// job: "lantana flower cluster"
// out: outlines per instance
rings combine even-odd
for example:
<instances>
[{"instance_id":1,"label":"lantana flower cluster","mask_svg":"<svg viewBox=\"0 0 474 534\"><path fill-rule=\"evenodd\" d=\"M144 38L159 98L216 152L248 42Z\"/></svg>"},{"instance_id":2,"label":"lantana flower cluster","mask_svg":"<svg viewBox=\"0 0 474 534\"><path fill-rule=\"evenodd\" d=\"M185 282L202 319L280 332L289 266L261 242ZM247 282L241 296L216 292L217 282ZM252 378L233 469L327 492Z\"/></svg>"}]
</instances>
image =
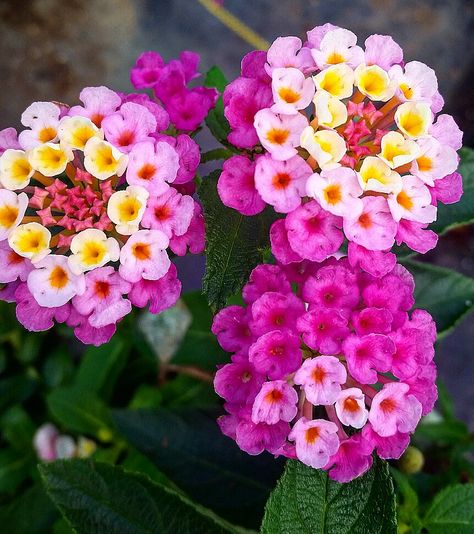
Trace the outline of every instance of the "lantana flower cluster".
<instances>
[{"instance_id":1,"label":"lantana flower cluster","mask_svg":"<svg viewBox=\"0 0 474 534\"><path fill-rule=\"evenodd\" d=\"M1 299L15 303L18 320L30 331L48 330L55 321L71 326L77 338L85 343L102 344L114 334L118 322L132 310L132 306L147 307L155 314L173 305L180 295L181 286L175 267L170 261L168 250L177 255L202 252L204 248L204 226L201 207L192 197L195 187L193 180L200 158L199 148L189 135L179 132L182 125L179 118L170 126L170 115L161 103L144 94L121 94L104 87L87 87L80 92L81 104L71 107L55 102L35 102L23 112L21 122L25 128L17 135L15 129L8 128L0 132L0 267ZM196 75L197 55L189 53L182 67L187 73L186 82ZM187 107L193 128L202 118ZM162 87L170 89L172 81L162 80Z\"/></svg>"},{"instance_id":2,"label":"lantana flower cluster","mask_svg":"<svg viewBox=\"0 0 474 534\"><path fill-rule=\"evenodd\" d=\"M231 362L221 367L215 377L215 390L225 401L226 414L218 420L223 433L235 440L241 449L252 455L268 452L299 460L308 466L326 470L331 478L345 483L367 471L373 463L373 453L384 459L399 458L407 446L421 416L431 411L437 396L434 358L435 325L428 312L418 309L412 310L414 282L409 272L398 264L383 276L375 277L353 264L346 257L338 260L331 258L322 263L306 262L289 265L258 265L243 289L244 306L233 305L223 309L215 317L212 329L223 349L232 353Z\"/></svg>"},{"instance_id":3,"label":"lantana flower cluster","mask_svg":"<svg viewBox=\"0 0 474 534\"><path fill-rule=\"evenodd\" d=\"M426 227L437 218L437 203L455 203L462 194L461 176L457 171L462 134L451 115L439 114L443 106L435 72L420 61L404 61L402 48L390 36L372 35L366 39L364 48L358 45L356 35L349 30L326 24L308 32L306 43L293 36L277 38L267 52L253 51L242 60L242 74L226 88L223 97L226 117L232 129L227 140L243 152L226 160L219 182L219 193L223 203L247 215L257 214L268 204L287 217L272 228L273 252L282 263L304 259L320 261L337 251L345 238L367 250L367 256L390 250L393 245L404 243L417 252L424 253L436 245L437 235Z\"/></svg>"}]
</instances>

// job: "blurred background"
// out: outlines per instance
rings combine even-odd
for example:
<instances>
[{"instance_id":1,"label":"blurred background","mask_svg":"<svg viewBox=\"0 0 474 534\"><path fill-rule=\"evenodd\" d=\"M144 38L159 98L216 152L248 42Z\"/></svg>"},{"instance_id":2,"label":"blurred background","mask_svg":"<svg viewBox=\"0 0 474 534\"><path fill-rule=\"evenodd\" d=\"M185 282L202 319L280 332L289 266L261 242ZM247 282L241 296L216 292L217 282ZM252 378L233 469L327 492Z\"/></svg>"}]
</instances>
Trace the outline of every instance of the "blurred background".
<instances>
[{"instance_id":1,"label":"blurred background","mask_svg":"<svg viewBox=\"0 0 474 534\"><path fill-rule=\"evenodd\" d=\"M47 0L0 0L0 129L9 126L19 127L20 113L34 100L56 100L71 104L76 102L80 89L85 86L106 85L116 90L131 91L128 74L137 56L144 50L157 50L167 60L178 55L182 49L192 49L201 54L201 72L215 64L220 65L229 80L238 75L241 57L252 48L218 21L196 0ZM445 111L453 115L465 133L465 145L474 146L474 2L470 0L354 0L350 2L337 0L252 0L226 0L223 5L269 42L279 35L303 35L311 27L328 22L349 28L363 41L371 33L391 34L404 49L406 61L415 59L425 62L436 70L441 91L446 101ZM472 353L474 338L474 322L472 314L448 337L441 342L436 357L442 379L456 402L456 413L474 429L474 387L474 359ZM436 250L425 256L424 260L455 269L469 276L474 276L474 235L472 229L466 228L442 237ZM180 268L187 289L199 288L203 261L194 257L181 263ZM205 137L201 140L207 150L212 147L212 139Z\"/></svg>"}]
</instances>

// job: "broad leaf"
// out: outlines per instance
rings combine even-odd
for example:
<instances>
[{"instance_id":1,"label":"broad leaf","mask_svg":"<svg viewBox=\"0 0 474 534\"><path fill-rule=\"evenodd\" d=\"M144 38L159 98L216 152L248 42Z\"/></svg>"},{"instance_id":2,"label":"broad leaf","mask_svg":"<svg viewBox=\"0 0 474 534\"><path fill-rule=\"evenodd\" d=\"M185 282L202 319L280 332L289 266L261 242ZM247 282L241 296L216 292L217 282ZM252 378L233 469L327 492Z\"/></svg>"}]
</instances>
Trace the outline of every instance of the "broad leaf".
<instances>
[{"instance_id":1,"label":"broad leaf","mask_svg":"<svg viewBox=\"0 0 474 534\"><path fill-rule=\"evenodd\" d=\"M283 475L267 504L261 534L287 534L304 532L326 534L393 534L397 531L395 512L395 496L393 486L386 463L377 460L371 470L363 476L349 483L341 484L330 480L324 471L310 468L297 461L289 461Z\"/></svg>"},{"instance_id":2,"label":"broad leaf","mask_svg":"<svg viewBox=\"0 0 474 534\"><path fill-rule=\"evenodd\" d=\"M39 482L31 487L14 500L7 505L0 507L0 523L3 532L8 533L35 534L43 534L46 532L52 532L51 528L53 523L58 518L58 513L56 509Z\"/></svg>"},{"instance_id":3,"label":"broad leaf","mask_svg":"<svg viewBox=\"0 0 474 534\"><path fill-rule=\"evenodd\" d=\"M470 148L464 148L460 150L461 161L459 171L462 175L463 179L463 188L464 192L459 202L449 205L438 204L438 214L437 221L432 224L430 228L441 234L453 228L470 223L474 222L474 150Z\"/></svg>"},{"instance_id":4,"label":"broad leaf","mask_svg":"<svg viewBox=\"0 0 474 534\"><path fill-rule=\"evenodd\" d=\"M44 464L39 467L47 491L54 502L71 525L79 534L136 534L148 533L217 534L239 531L207 510L194 504L185 497L162 485L152 481L143 475L128 473L119 467L83 460L70 460Z\"/></svg>"},{"instance_id":5,"label":"broad leaf","mask_svg":"<svg viewBox=\"0 0 474 534\"><path fill-rule=\"evenodd\" d=\"M3 448L0 452L0 493L14 493L20 484L29 476L35 460L33 453L26 453L15 450L12 448Z\"/></svg>"},{"instance_id":6,"label":"broad leaf","mask_svg":"<svg viewBox=\"0 0 474 534\"><path fill-rule=\"evenodd\" d=\"M116 337L109 342L99 347L89 347L83 357L76 378L76 385L82 389L90 391L106 399L110 397L116 380L126 363L128 356L129 348L121 338Z\"/></svg>"},{"instance_id":7,"label":"broad leaf","mask_svg":"<svg viewBox=\"0 0 474 534\"><path fill-rule=\"evenodd\" d=\"M199 503L212 509L220 515L245 526L256 527L260 524L264 504L281 473L282 463L267 455L252 457L239 450L235 443L220 432L214 417L208 416L202 412L192 411L188 409L174 412L162 409L152 411L114 411L114 419L118 429L137 449L146 455L180 488Z\"/></svg>"},{"instance_id":8,"label":"broad leaf","mask_svg":"<svg viewBox=\"0 0 474 534\"><path fill-rule=\"evenodd\" d=\"M216 171L203 179L199 192L199 196L203 205L206 224L206 270L203 283L203 291L213 309L219 309L225 306L228 297L239 291L247 280L251 271L257 264L262 262L265 249L269 246L269 229L271 224L277 217L272 209L268 208L261 213L251 217L243 215L238 212L223 205L217 193L217 183L220 171Z\"/></svg>"},{"instance_id":9,"label":"broad leaf","mask_svg":"<svg viewBox=\"0 0 474 534\"><path fill-rule=\"evenodd\" d=\"M436 496L423 521L424 527L428 530L430 534L472 534L474 531L474 484L467 484L463 485L459 484L445 489Z\"/></svg>"},{"instance_id":10,"label":"broad leaf","mask_svg":"<svg viewBox=\"0 0 474 534\"><path fill-rule=\"evenodd\" d=\"M192 322L177 352L172 359L173 363L184 365L198 365L199 367L214 371L217 364L225 360L226 354L220 347L211 331L212 319L212 313L204 296L199 292L192 292L181 296L192 316Z\"/></svg>"},{"instance_id":11,"label":"broad leaf","mask_svg":"<svg viewBox=\"0 0 474 534\"><path fill-rule=\"evenodd\" d=\"M89 391L74 386L58 388L47 397L48 406L55 420L63 426L66 430L90 435L95 437L102 441L108 441L112 438L113 432L113 426L108 409L105 405L96 395Z\"/></svg>"},{"instance_id":12,"label":"broad leaf","mask_svg":"<svg viewBox=\"0 0 474 534\"><path fill-rule=\"evenodd\" d=\"M427 310L433 317L437 326L438 336L442 337L449 333L466 315L474 309L474 279L462 275L454 271L424 263L409 260L403 263L413 275L415 279L415 307Z\"/></svg>"}]
</instances>

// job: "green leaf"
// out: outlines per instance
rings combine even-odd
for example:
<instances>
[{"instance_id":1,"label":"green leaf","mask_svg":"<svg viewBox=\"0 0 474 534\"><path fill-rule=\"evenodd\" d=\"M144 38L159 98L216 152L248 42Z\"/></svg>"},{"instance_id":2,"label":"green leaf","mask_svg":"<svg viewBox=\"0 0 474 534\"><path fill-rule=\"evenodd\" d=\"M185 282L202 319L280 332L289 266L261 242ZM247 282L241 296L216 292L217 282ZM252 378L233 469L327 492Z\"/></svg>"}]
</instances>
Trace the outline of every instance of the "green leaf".
<instances>
[{"instance_id":1,"label":"green leaf","mask_svg":"<svg viewBox=\"0 0 474 534\"><path fill-rule=\"evenodd\" d=\"M277 217L273 209L267 208L261 213L251 217L242 215L238 212L223 205L217 193L217 183L220 171L216 171L203 179L202 183L199 189L199 196L202 202L206 221L206 268L203 284L203 291L207 297L209 303L213 309L219 309L225 306L228 297L241 290L251 271L257 264L262 262L265 249L269 246L269 228Z\"/></svg>"},{"instance_id":2,"label":"green leaf","mask_svg":"<svg viewBox=\"0 0 474 534\"><path fill-rule=\"evenodd\" d=\"M23 374L19 374L0 380L0 412L4 411L7 407L15 404L19 404L27 400L35 391L39 383L33 373L27 373Z\"/></svg>"},{"instance_id":3,"label":"green leaf","mask_svg":"<svg viewBox=\"0 0 474 534\"><path fill-rule=\"evenodd\" d=\"M429 227L438 233L442 234L456 227L474 222L474 150L470 148L463 148L460 152L461 160L459 170L463 178L463 186L464 192L459 202L449 205L438 204L438 215L437 220Z\"/></svg>"},{"instance_id":4,"label":"green leaf","mask_svg":"<svg viewBox=\"0 0 474 534\"><path fill-rule=\"evenodd\" d=\"M14 449L21 450L28 452L32 452L32 443L36 428L30 417L21 406L17 405L9 409L2 417L1 422L2 432L4 437Z\"/></svg>"},{"instance_id":5,"label":"green leaf","mask_svg":"<svg viewBox=\"0 0 474 534\"><path fill-rule=\"evenodd\" d=\"M399 525L410 526L410 533L415 534L421 531L422 524L418 514L419 499L415 490L413 489L407 476L394 467L390 467L390 473L394 480L395 484L401 499L397 499L397 516Z\"/></svg>"},{"instance_id":6,"label":"green leaf","mask_svg":"<svg viewBox=\"0 0 474 534\"><path fill-rule=\"evenodd\" d=\"M240 451L234 442L222 434L213 416L187 408L179 412L160 409L153 411L114 411L114 419L118 429L137 449L150 458L159 469L192 498L225 518L248 527L257 527L260 523L264 505L281 472L282 464L269 455L252 457Z\"/></svg>"},{"instance_id":7,"label":"green leaf","mask_svg":"<svg viewBox=\"0 0 474 534\"><path fill-rule=\"evenodd\" d=\"M58 513L50 499L39 482L37 484L31 487L10 503L0 508L0 524L2 528L2 532L14 534L43 534L51 532L51 528L53 523L58 516Z\"/></svg>"},{"instance_id":8,"label":"green leaf","mask_svg":"<svg viewBox=\"0 0 474 534\"><path fill-rule=\"evenodd\" d=\"M221 69L217 66L212 66L207 72L205 76L204 83L204 87L211 87L216 88L219 92L223 92L228 83L227 79Z\"/></svg>"},{"instance_id":9,"label":"green leaf","mask_svg":"<svg viewBox=\"0 0 474 534\"><path fill-rule=\"evenodd\" d=\"M218 148L205 152L201 154L201 163L206 163L212 161L223 160L227 159L233 155L234 153L229 150L225 148Z\"/></svg>"},{"instance_id":10,"label":"green leaf","mask_svg":"<svg viewBox=\"0 0 474 534\"><path fill-rule=\"evenodd\" d=\"M289 461L282 477L267 503L261 533L266 534L288 534L301 532L327 534L393 534L397 531L395 512L395 496L392 482L385 462L377 460L371 470L361 477L349 483L341 484L330 480L324 471L310 468L297 461Z\"/></svg>"},{"instance_id":11,"label":"green leaf","mask_svg":"<svg viewBox=\"0 0 474 534\"><path fill-rule=\"evenodd\" d=\"M474 484L459 484L447 488L440 492L434 499L423 521L424 526L430 534L472 534L474 531Z\"/></svg>"},{"instance_id":12,"label":"green leaf","mask_svg":"<svg viewBox=\"0 0 474 534\"><path fill-rule=\"evenodd\" d=\"M162 485L153 482L143 475L128 473L119 467L83 460L70 460L44 464L39 467L47 492L73 528L80 534L136 534L142 533L219 534L239 531L216 516L211 512L193 503L185 497Z\"/></svg>"},{"instance_id":13,"label":"green leaf","mask_svg":"<svg viewBox=\"0 0 474 534\"><path fill-rule=\"evenodd\" d=\"M474 309L474 279L462 275L454 271L429 264L408 260L403 263L413 275L415 280L415 297L416 307L427 310L433 317L437 326L438 338L444 337L469 313Z\"/></svg>"},{"instance_id":14,"label":"green leaf","mask_svg":"<svg viewBox=\"0 0 474 534\"><path fill-rule=\"evenodd\" d=\"M195 365L208 370L215 371L217 364L225 360L227 355L219 345L216 338L211 332L211 328L213 317L206 299L199 291L183 294L182 299L192 316L192 322L177 352L172 359L172 363L183 365Z\"/></svg>"},{"instance_id":15,"label":"green leaf","mask_svg":"<svg viewBox=\"0 0 474 534\"><path fill-rule=\"evenodd\" d=\"M75 370L73 360L70 354L65 347L60 347L47 356L47 357L42 366L42 376L45 383L51 389L64 385L69 382L73 375Z\"/></svg>"},{"instance_id":16,"label":"green leaf","mask_svg":"<svg viewBox=\"0 0 474 534\"><path fill-rule=\"evenodd\" d=\"M416 440L422 440L444 444L457 444L469 442L471 438L467 427L465 423L459 420L439 421L430 421L429 418L422 420L416 430Z\"/></svg>"},{"instance_id":17,"label":"green leaf","mask_svg":"<svg viewBox=\"0 0 474 534\"><path fill-rule=\"evenodd\" d=\"M34 458L32 453L26 454L10 448L5 450L5 448L0 451L0 493L13 493L24 480L29 476L32 466L34 466L33 460Z\"/></svg>"},{"instance_id":18,"label":"green leaf","mask_svg":"<svg viewBox=\"0 0 474 534\"><path fill-rule=\"evenodd\" d=\"M109 399L112 393L117 377L124 367L128 359L129 348L123 340L118 337L114 337L110 342L98 347L89 347L83 357L76 378L76 385L81 388L95 393L105 399Z\"/></svg>"},{"instance_id":19,"label":"green leaf","mask_svg":"<svg viewBox=\"0 0 474 534\"><path fill-rule=\"evenodd\" d=\"M215 406L218 401L218 399L211 384L183 374L179 374L173 379L169 380L159 388L163 398L163 406L170 408L178 408L182 407L193 408L207 408Z\"/></svg>"},{"instance_id":20,"label":"green leaf","mask_svg":"<svg viewBox=\"0 0 474 534\"><path fill-rule=\"evenodd\" d=\"M91 435L102 441L109 441L113 435L113 424L108 409L105 405L96 395L89 391L74 386L59 388L51 393L47 398L48 407L56 421L69 431Z\"/></svg>"},{"instance_id":21,"label":"green leaf","mask_svg":"<svg viewBox=\"0 0 474 534\"><path fill-rule=\"evenodd\" d=\"M214 108L210 110L205 120L206 124L214 137L222 144L227 147L232 151L236 150L231 144L227 142L227 137L230 131L230 127L228 122L224 115L224 108L222 96L220 96ZM206 75L204 83L205 87L214 87L221 93L223 92L227 84L227 80L222 72L218 67L215 66L210 69Z\"/></svg>"}]
</instances>

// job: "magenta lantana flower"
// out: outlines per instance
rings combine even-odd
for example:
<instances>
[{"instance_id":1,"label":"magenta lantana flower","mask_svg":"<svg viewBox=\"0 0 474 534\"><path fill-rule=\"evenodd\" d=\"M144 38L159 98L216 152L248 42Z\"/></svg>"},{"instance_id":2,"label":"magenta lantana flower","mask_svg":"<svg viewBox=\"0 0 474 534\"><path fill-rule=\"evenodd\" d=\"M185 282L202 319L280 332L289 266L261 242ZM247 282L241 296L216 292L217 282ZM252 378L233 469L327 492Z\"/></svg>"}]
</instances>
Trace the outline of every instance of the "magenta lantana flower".
<instances>
[{"instance_id":1,"label":"magenta lantana flower","mask_svg":"<svg viewBox=\"0 0 474 534\"><path fill-rule=\"evenodd\" d=\"M245 153L232 157L232 175L245 177L245 188L240 180L231 180L225 171L219 183L219 193L224 203L246 215L257 213L268 203L278 212L287 214L284 224L310 202L319 206L321 218L340 217L340 238L336 239L336 231L307 233L298 241L285 238L281 221L272 233L273 254L282 262L319 261L328 257L343 238L367 251L385 253L395 244L404 244L422 254L435 246L437 237L428 227L437 217L437 203L456 203L462 194L462 182L457 172L462 134L451 116L439 113L443 105L435 72L422 62L404 60L402 48L389 36L370 35L361 47L354 32L325 23L308 31L306 43L293 36L277 38L266 52L252 52L242 59L242 75L229 84L224 93L224 111L231 128L227 141ZM289 172L294 158L311 169L310 174ZM372 274L372 261L359 261L360 266ZM326 246L321 247L321 234L328 235ZM245 191L247 202L238 202ZM250 197L254 212L248 211ZM387 269L392 260L387 256Z\"/></svg>"},{"instance_id":2,"label":"magenta lantana flower","mask_svg":"<svg viewBox=\"0 0 474 534\"><path fill-rule=\"evenodd\" d=\"M220 311L214 319L213 330L221 346L233 354L231 363L224 364L216 373L215 390L226 402L224 406L228 414L218 420L222 431L237 442L241 450L257 455L264 450L290 458L296 458L311 467L326 470L331 478L344 483L364 473L372 466L374 452L384 459L399 458L407 446L420 418L431 410L436 399L436 369L433 361L436 332L432 317L423 310L413 310L413 278L405 268L397 264L388 270L382 257L383 270L375 266L378 275L371 275L346 257L314 263L304 260L289 267L281 264L256 266L243 290L245 306L230 306Z\"/></svg>"},{"instance_id":3,"label":"magenta lantana flower","mask_svg":"<svg viewBox=\"0 0 474 534\"><path fill-rule=\"evenodd\" d=\"M176 137L168 136L162 131L169 127L172 102L168 107L144 94L119 94L105 87L87 87L80 92L81 105L71 107L53 102L34 102L20 117L24 128L18 135L11 127L0 132L0 282L5 285L0 293L0 298L17 304L17 318L27 329L35 331L46 330L56 321L68 324L83 343L101 344L108 341L115 331L116 325L132 308L149 306L150 311L157 313L175 304L182 290L175 268L170 261L168 249L179 255L202 252L204 248L204 223L200 206L193 198L195 172L200 159L199 147L182 129L189 132L197 127L215 101L217 93L211 89L188 89L187 84L197 73L198 56L187 52L168 70L157 54L149 53L139 59L132 76L139 88L153 86L153 78L160 79L160 89L172 100L178 93L184 98L191 93L200 97L199 110L187 109L185 123L182 114L174 121Z\"/></svg>"}]
</instances>

